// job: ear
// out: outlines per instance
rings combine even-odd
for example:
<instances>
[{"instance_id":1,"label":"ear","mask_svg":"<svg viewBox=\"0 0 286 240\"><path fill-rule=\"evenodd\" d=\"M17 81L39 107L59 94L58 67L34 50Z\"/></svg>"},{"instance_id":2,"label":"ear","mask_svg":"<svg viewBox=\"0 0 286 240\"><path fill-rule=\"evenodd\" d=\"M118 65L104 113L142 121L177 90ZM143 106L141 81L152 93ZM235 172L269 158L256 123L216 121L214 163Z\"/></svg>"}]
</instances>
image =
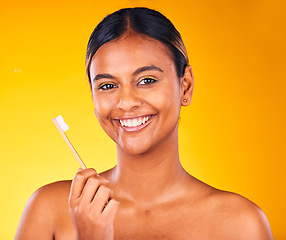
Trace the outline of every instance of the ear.
<instances>
[{"instance_id":1,"label":"ear","mask_svg":"<svg viewBox=\"0 0 286 240\"><path fill-rule=\"evenodd\" d=\"M90 89L90 91L93 104L94 103L93 94L92 83L91 85L90 81L88 81ZM97 113L95 107L94 109L94 113L96 118L97 118Z\"/></svg>"},{"instance_id":2,"label":"ear","mask_svg":"<svg viewBox=\"0 0 286 240\"><path fill-rule=\"evenodd\" d=\"M189 65L185 67L185 71L184 75L181 79L181 105L183 106L187 106L191 103L192 99L194 83L194 79L192 69L190 65Z\"/></svg>"},{"instance_id":3,"label":"ear","mask_svg":"<svg viewBox=\"0 0 286 240\"><path fill-rule=\"evenodd\" d=\"M90 93L91 93L92 99L93 101L93 94L92 83L89 81L88 81Z\"/></svg>"},{"instance_id":4,"label":"ear","mask_svg":"<svg viewBox=\"0 0 286 240\"><path fill-rule=\"evenodd\" d=\"M96 109L94 109L94 113L96 118L97 118L97 114Z\"/></svg>"}]
</instances>

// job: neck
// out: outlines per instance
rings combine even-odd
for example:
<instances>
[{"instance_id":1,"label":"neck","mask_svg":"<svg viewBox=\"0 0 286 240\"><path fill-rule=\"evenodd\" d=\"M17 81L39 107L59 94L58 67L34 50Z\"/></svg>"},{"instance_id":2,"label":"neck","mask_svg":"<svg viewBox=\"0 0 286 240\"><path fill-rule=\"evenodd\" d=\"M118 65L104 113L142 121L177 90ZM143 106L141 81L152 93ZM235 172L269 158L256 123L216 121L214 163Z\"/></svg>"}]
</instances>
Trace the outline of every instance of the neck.
<instances>
[{"instance_id":1,"label":"neck","mask_svg":"<svg viewBox=\"0 0 286 240\"><path fill-rule=\"evenodd\" d=\"M111 182L115 185L114 189L117 196L137 203L140 202L159 202L166 201L167 196L170 196L170 191L174 197L174 191L178 191L180 183L186 178L187 173L180 164L178 148L178 139L177 132L174 132L174 135L164 140L153 149L143 154L137 155L130 155L124 152L119 148L117 149L118 159L118 164L112 171L110 177Z\"/></svg>"}]
</instances>

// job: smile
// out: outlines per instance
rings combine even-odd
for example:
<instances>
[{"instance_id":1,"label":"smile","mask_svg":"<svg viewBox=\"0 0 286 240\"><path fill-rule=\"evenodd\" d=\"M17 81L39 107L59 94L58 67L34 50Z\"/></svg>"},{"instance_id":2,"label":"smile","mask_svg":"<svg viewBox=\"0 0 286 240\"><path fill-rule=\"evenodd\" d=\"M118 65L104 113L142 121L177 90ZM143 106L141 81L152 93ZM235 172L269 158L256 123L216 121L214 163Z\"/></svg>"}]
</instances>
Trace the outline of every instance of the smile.
<instances>
[{"instance_id":1,"label":"smile","mask_svg":"<svg viewBox=\"0 0 286 240\"><path fill-rule=\"evenodd\" d=\"M145 117L140 117L132 119L126 119L120 120L120 124L125 127L136 127L146 123L151 117L152 116L143 116Z\"/></svg>"},{"instance_id":2,"label":"smile","mask_svg":"<svg viewBox=\"0 0 286 240\"><path fill-rule=\"evenodd\" d=\"M144 115L146 116L142 116L134 118L122 119L118 119L118 122L122 129L126 131L136 131L140 130L149 124L155 115Z\"/></svg>"}]
</instances>

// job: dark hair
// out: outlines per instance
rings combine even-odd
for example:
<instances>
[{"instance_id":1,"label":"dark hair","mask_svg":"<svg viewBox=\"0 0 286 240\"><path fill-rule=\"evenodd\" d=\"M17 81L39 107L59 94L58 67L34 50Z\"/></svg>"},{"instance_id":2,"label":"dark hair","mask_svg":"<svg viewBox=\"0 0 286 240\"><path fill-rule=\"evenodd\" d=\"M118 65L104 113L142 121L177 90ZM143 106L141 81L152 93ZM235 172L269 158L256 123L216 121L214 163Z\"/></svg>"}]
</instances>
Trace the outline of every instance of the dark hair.
<instances>
[{"instance_id":1,"label":"dark hair","mask_svg":"<svg viewBox=\"0 0 286 240\"><path fill-rule=\"evenodd\" d=\"M118 39L130 30L136 33L142 34L149 37L157 40L164 44L169 49L176 67L177 74L179 78L183 76L185 67L188 65L188 59L185 47L179 32L175 28L171 21L159 12L148 8L124 8L126 9L121 9L105 17L97 26L92 33L88 43L86 55L86 71L90 82L90 67L92 59L97 50L105 43Z\"/></svg>"}]
</instances>

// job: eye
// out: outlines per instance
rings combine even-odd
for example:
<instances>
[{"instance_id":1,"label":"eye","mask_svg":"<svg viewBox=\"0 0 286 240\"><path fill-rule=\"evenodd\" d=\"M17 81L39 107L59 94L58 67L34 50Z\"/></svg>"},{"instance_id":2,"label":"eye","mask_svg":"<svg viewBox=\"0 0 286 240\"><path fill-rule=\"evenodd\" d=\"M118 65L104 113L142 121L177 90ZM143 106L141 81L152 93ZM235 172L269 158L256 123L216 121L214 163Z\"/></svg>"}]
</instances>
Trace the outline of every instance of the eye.
<instances>
[{"instance_id":1,"label":"eye","mask_svg":"<svg viewBox=\"0 0 286 240\"><path fill-rule=\"evenodd\" d=\"M158 80L152 77L146 77L141 80L140 81L138 84L139 85L146 85L151 84L157 81Z\"/></svg>"},{"instance_id":2,"label":"eye","mask_svg":"<svg viewBox=\"0 0 286 240\"><path fill-rule=\"evenodd\" d=\"M98 89L101 90L109 90L114 88L118 88L117 87L114 83L104 83L100 85Z\"/></svg>"}]
</instances>

